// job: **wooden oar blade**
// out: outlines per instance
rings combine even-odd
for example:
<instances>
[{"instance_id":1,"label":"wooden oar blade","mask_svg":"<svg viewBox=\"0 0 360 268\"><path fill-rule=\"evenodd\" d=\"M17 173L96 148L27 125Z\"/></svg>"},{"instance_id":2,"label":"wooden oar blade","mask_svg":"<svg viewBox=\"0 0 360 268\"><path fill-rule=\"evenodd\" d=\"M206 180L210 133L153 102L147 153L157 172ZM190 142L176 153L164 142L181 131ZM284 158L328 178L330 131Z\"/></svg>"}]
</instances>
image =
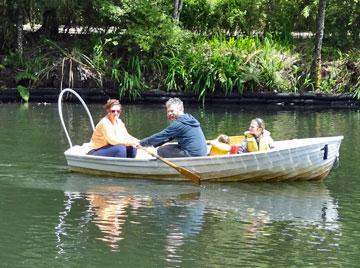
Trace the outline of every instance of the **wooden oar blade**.
<instances>
[{"instance_id":1,"label":"wooden oar blade","mask_svg":"<svg viewBox=\"0 0 360 268\"><path fill-rule=\"evenodd\" d=\"M157 156L157 158L175 169L184 176L190 179L195 183L199 185L200 185L200 179L201 177L197 174L192 171L189 170L183 167L179 166L172 162L159 156Z\"/></svg>"},{"instance_id":2,"label":"wooden oar blade","mask_svg":"<svg viewBox=\"0 0 360 268\"><path fill-rule=\"evenodd\" d=\"M190 179L195 183L196 183L200 185L201 181L200 180L201 177L197 174L189 170L182 167L176 167L177 170L184 176Z\"/></svg>"},{"instance_id":3,"label":"wooden oar blade","mask_svg":"<svg viewBox=\"0 0 360 268\"><path fill-rule=\"evenodd\" d=\"M192 181L197 184L200 185L200 179L201 179L200 175L197 174L183 167L179 166L174 163L159 156L155 154L149 150L144 147L140 145L137 146L137 147L143 150L159 160L166 164L175 169L184 176Z\"/></svg>"}]
</instances>

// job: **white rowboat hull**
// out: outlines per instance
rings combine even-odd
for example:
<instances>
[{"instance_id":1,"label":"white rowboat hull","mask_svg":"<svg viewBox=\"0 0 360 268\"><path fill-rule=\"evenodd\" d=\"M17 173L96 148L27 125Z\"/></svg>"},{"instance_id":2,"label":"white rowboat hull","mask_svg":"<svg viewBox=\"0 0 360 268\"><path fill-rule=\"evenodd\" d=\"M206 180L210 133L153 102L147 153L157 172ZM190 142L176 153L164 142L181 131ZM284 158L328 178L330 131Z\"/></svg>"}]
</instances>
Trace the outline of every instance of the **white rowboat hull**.
<instances>
[{"instance_id":1,"label":"white rowboat hull","mask_svg":"<svg viewBox=\"0 0 360 268\"><path fill-rule=\"evenodd\" d=\"M340 145L344 136L337 136L333 137L325 137L287 140L275 142L275 149L268 151L230 155L167 159L177 165L188 169L197 173L201 176L201 181L224 182L236 181L249 182L272 181L322 180L328 175L333 165L338 158ZM180 181L189 181L175 170L162 162L154 158L144 159L131 159L106 157L86 155L81 148L81 146L73 146L64 153L69 167L73 171L91 174L127 178L150 179Z\"/></svg>"}]
</instances>

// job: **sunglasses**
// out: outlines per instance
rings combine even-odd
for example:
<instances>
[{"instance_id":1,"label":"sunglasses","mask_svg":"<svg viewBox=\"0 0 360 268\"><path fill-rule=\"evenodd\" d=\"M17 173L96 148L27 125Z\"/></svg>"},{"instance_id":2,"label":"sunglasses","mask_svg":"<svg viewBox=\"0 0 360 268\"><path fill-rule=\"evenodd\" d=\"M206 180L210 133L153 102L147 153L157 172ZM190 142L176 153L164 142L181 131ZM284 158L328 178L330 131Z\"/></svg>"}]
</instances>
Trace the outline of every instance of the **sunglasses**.
<instances>
[{"instance_id":1,"label":"sunglasses","mask_svg":"<svg viewBox=\"0 0 360 268\"><path fill-rule=\"evenodd\" d=\"M115 114L116 113L120 113L122 111L120 110L111 110L111 113Z\"/></svg>"}]
</instances>

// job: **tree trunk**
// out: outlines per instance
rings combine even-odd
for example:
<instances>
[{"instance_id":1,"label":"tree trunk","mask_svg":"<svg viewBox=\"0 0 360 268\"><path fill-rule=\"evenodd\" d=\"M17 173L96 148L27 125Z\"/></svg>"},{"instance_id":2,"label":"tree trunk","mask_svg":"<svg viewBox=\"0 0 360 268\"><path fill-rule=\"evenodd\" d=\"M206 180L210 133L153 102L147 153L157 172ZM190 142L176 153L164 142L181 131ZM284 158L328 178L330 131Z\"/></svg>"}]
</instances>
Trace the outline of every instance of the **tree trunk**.
<instances>
[{"instance_id":1,"label":"tree trunk","mask_svg":"<svg viewBox=\"0 0 360 268\"><path fill-rule=\"evenodd\" d=\"M326 0L320 0L319 5L317 17L316 30L315 42L314 53L314 57L313 62L311 68L311 77L314 82L314 90L316 90L320 87L321 77L321 51L325 25L324 26L325 18Z\"/></svg>"},{"instance_id":2,"label":"tree trunk","mask_svg":"<svg viewBox=\"0 0 360 268\"><path fill-rule=\"evenodd\" d=\"M183 0L173 0L173 19L177 22L178 22L180 18L180 14L182 9L183 4Z\"/></svg>"},{"instance_id":3,"label":"tree trunk","mask_svg":"<svg viewBox=\"0 0 360 268\"><path fill-rule=\"evenodd\" d=\"M23 36L24 38L23 31L23 17L22 8L20 4L19 4L17 5L16 6L16 22L17 40L17 51L22 57L23 53Z\"/></svg>"},{"instance_id":4,"label":"tree trunk","mask_svg":"<svg viewBox=\"0 0 360 268\"><path fill-rule=\"evenodd\" d=\"M38 29L37 33L40 34L42 34L49 37L55 37L58 35L59 29L58 30L59 26L57 15L57 10L55 9L47 9L43 14L43 22L42 26Z\"/></svg>"}]
</instances>

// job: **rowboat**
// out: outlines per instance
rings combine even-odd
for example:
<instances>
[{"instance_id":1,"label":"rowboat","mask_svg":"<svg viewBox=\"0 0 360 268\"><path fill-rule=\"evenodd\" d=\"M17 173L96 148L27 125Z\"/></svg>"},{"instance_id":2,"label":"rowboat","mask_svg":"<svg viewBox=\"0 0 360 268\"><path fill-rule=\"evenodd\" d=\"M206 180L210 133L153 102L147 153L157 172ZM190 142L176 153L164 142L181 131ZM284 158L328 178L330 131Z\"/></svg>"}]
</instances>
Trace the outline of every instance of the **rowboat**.
<instances>
[{"instance_id":1,"label":"rowboat","mask_svg":"<svg viewBox=\"0 0 360 268\"><path fill-rule=\"evenodd\" d=\"M323 180L328 174L339 157L339 149L344 136L334 136L330 137L322 137L284 140L275 142L275 148L268 151L263 151L239 154L221 155L199 157L171 158L165 159L175 165L191 171L200 176L201 182L266 182ZM131 178L178 181L184 181L189 180L163 161L144 152L134 159L95 156L86 154L86 144L73 146L70 139L62 117L61 102L63 93L70 92L74 94L79 98L88 114L93 128L94 126L91 115L81 97L74 91L70 89L65 89L60 93L58 104L60 118L70 145L64 153L69 169L76 172L124 178Z\"/></svg>"},{"instance_id":2,"label":"rowboat","mask_svg":"<svg viewBox=\"0 0 360 268\"><path fill-rule=\"evenodd\" d=\"M342 136L326 137L288 140L280 141L275 142L275 148L270 151L240 154L198 157L179 158L167 159L177 165L188 169L200 175L202 181L216 181L220 182L241 181L245 182L268 181L321 180L328 175L334 163L338 158ZM64 152L69 168L73 171L98 175L115 176L115 177L149 179L183 181L188 179L184 177L175 170L152 156L146 159L140 158L130 159L106 157L87 155L84 150L84 146L77 145L72 147Z\"/></svg>"}]
</instances>

